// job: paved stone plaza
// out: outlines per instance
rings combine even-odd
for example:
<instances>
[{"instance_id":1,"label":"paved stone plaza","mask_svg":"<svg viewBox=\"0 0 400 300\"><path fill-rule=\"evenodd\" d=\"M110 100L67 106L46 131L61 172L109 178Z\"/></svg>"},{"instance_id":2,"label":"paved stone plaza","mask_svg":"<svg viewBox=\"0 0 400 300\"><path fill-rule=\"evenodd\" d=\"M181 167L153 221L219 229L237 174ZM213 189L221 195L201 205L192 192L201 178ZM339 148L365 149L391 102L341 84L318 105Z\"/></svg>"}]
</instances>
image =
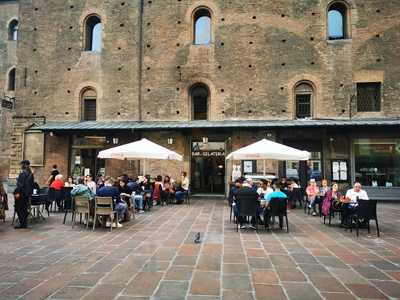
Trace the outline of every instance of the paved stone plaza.
<instances>
[{"instance_id":1,"label":"paved stone plaza","mask_svg":"<svg viewBox=\"0 0 400 300\"><path fill-rule=\"evenodd\" d=\"M393 204L379 204L381 239L376 238L374 225L370 236L364 229L359 237L338 227L322 225L319 218L307 216L300 210L292 211L289 216L290 233L277 231L273 233L261 231L257 235L254 231L236 232L236 226L229 221L229 209L224 201L195 201L191 206L172 206L156 208L151 212L138 216L136 221L112 232L101 228L93 232L77 226L72 230L70 224L62 226L62 214L53 214L46 222L33 225L29 230L17 231L10 226L10 216L6 224L0 224L0 299L120 299L190 299L194 300L225 299L337 299L373 298L377 299L400 298L400 206ZM193 241L197 232L202 232L202 243L196 245Z\"/></svg>"}]
</instances>

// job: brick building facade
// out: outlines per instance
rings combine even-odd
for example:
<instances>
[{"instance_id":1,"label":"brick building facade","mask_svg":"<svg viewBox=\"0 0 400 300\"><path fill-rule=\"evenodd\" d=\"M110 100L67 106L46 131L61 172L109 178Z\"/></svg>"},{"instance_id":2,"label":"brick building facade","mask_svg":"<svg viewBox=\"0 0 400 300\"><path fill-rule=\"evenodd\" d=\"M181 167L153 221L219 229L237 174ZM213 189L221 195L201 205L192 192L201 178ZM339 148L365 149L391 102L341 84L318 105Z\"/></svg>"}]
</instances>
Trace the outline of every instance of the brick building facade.
<instances>
[{"instance_id":1,"label":"brick building facade","mask_svg":"<svg viewBox=\"0 0 400 300\"><path fill-rule=\"evenodd\" d=\"M12 126L12 110L7 106L13 103L13 98L15 95L15 73L14 71L17 63L16 52L16 32L18 28L18 1L1 1L0 4L0 85L0 97L1 101L0 114L0 182L5 181L8 176L9 168L10 130ZM6 104L2 102L6 100Z\"/></svg>"},{"instance_id":2,"label":"brick building facade","mask_svg":"<svg viewBox=\"0 0 400 300\"><path fill-rule=\"evenodd\" d=\"M19 4L18 56L14 126L25 122L25 135L15 130L12 137L11 158L33 158L35 175L42 184L55 162L63 174L73 174L77 167L91 173L104 172L114 176L124 172L134 175L140 171L140 162L99 161L95 158L99 150L145 137L183 154L185 158L182 164L151 162L150 175L167 174L177 177L180 170L186 170L191 175L194 191L223 193L233 166L225 162L225 155L231 151L265 137L312 152L313 156L308 166L293 162L268 164L268 172L282 176L299 176L303 173L349 183L360 176L366 185L390 188L400 187L399 169L400 145L400 88L400 2L395 0L380 1L372 0L296 0L252 1L232 0L98 1L21 0ZM16 159L11 159L10 178L14 179L18 168ZM197 42L200 34L207 35L206 42ZM251 172L260 172L260 166L254 163ZM93 40L96 34L101 40L100 46ZM333 22L338 26L333 34Z\"/></svg>"}]
</instances>

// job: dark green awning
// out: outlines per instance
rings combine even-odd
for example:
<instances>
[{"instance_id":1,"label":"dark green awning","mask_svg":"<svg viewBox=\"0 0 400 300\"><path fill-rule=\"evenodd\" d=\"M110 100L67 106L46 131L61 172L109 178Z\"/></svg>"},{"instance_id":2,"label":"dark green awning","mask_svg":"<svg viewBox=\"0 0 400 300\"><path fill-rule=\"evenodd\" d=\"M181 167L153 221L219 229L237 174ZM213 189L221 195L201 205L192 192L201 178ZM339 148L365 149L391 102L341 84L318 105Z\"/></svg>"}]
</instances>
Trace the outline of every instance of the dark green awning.
<instances>
[{"instance_id":1,"label":"dark green awning","mask_svg":"<svg viewBox=\"0 0 400 300\"><path fill-rule=\"evenodd\" d=\"M100 130L140 130L163 129L167 130L176 129L212 128L277 128L300 127L346 127L350 126L354 127L361 126L400 126L400 118L390 119L382 119L315 119L293 120L245 120L203 121L171 122L164 121L144 122L109 122L95 121L73 122L48 122L35 128L44 131L77 131Z\"/></svg>"}]
</instances>

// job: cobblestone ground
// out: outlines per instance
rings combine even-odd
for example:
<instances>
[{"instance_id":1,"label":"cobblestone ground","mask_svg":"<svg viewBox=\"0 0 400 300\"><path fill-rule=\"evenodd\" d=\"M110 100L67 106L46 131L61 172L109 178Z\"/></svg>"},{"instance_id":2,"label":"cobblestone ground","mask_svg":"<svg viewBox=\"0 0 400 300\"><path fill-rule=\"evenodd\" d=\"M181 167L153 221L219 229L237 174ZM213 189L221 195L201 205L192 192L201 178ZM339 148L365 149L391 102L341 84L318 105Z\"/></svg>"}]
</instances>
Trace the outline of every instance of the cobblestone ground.
<instances>
[{"instance_id":1,"label":"cobblestone ground","mask_svg":"<svg viewBox=\"0 0 400 300\"><path fill-rule=\"evenodd\" d=\"M10 221L0 225L0 299L120 299L194 299L198 300L219 299L313 299L400 298L400 205L390 204L379 204L381 239L376 238L374 225L370 236L364 229L359 237L338 227L323 225L319 218L305 215L302 210L292 211L289 216L290 233L276 231L272 233L261 231L257 234L253 231L236 232L236 226L229 221L229 209L224 201L198 201L189 206L173 206L157 208L150 213L138 216L137 220L111 233L105 229L87 230L79 226L72 229L70 224L62 225L62 214L54 214L45 222L33 225L29 230L17 231L10 226ZM199 245L193 242L196 232L201 232L202 241Z\"/></svg>"}]
</instances>

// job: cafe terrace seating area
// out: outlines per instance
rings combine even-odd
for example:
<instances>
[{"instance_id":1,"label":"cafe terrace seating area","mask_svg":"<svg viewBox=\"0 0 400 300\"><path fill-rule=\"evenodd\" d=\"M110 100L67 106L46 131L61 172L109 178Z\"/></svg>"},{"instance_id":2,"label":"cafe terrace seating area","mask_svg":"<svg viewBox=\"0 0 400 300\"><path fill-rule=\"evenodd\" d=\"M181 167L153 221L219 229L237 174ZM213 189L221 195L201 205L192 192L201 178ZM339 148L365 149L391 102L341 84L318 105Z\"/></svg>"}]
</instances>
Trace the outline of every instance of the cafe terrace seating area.
<instances>
[{"instance_id":1,"label":"cafe terrace seating area","mask_svg":"<svg viewBox=\"0 0 400 300\"><path fill-rule=\"evenodd\" d=\"M290 230L246 230L236 231L236 225L230 219L230 209L226 201L214 199L192 199L191 204L158 206L128 222L124 223L124 227L113 230L97 227L94 232L78 222L72 229L70 216L63 225L64 214L50 211L50 218L44 213L46 220L32 223L29 229L15 232L10 225L14 211L8 211L6 223L0 223L0 299L182 299L358 299L362 298L391 299L400 297L400 207L395 203L378 203L380 238L372 229L370 234L362 228L359 236L336 226L334 220L332 226L323 224L323 218L315 217L304 213L303 209L293 209L288 212ZM194 241L200 232L198 244Z\"/></svg>"}]
</instances>

